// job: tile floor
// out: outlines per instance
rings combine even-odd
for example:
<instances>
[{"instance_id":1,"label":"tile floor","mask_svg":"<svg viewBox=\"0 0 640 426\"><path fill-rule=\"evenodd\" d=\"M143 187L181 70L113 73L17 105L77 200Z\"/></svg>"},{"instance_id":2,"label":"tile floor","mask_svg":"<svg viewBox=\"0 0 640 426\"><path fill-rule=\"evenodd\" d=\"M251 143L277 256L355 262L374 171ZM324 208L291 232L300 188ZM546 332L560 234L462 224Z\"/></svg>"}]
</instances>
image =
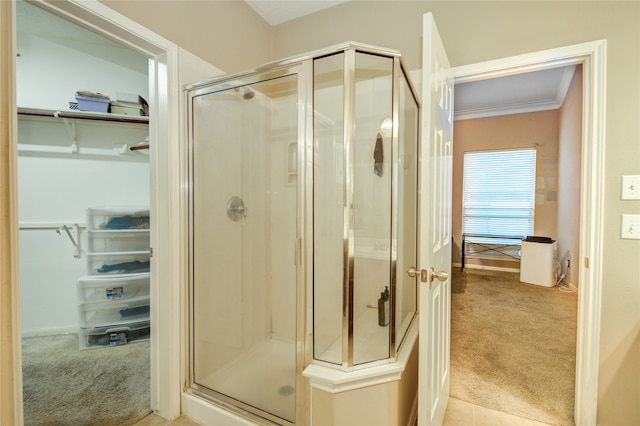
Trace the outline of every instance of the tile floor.
<instances>
[{"instance_id":1,"label":"tile floor","mask_svg":"<svg viewBox=\"0 0 640 426\"><path fill-rule=\"evenodd\" d=\"M443 423L443 426L548 426L548 425L479 406L460 400L450 398ZM165 420L155 414L151 414L133 426L202 426L184 415L172 421Z\"/></svg>"}]
</instances>

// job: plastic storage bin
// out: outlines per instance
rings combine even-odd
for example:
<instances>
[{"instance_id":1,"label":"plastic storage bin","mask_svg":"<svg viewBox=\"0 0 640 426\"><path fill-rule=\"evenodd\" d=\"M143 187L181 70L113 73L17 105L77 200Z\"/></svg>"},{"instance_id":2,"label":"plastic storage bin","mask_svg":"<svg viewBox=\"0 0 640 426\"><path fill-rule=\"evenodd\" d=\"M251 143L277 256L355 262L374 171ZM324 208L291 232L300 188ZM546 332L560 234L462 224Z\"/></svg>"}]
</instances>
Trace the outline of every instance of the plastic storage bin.
<instances>
[{"instance_id":1,"label":"plastic storage bin","mask_svg":"<svg viewBox=\"0 0 640 426\"><path fill-rule=\"evenodd\" d=\"M88 303L80 304L78 308L78 316L81 329L82 328L105 327L111 325L121 325L123 324L149 320L150 316L150 300L148 297L137 300L118 302L94 303Z\"/></svg>"},{"instance_id":2,"label":"plastic storage bin","mask_svg":"<svg viewBox=\"0 0 640 426\"><path fill-rule=\"evenodd\" d=\"M92 253L125 252L145 252L150 250L149 230L142 229L140 230L89 230L88 247L88 251Z\"/></svg>"},{"instance_id":3,"label":"plastic storage bin","mask_svg":"<svg viewBox=\"0 0 640 426\"><path fill-rule=\"evenodd\" d=\"M105 277L85 276L78 280L77 285L77 299L80 304L89 303L97 303L127 301L143 298L149 298L150 292L150 276L147 272L143 274L138 274L120 275Z\"/></svg>"},{"instance_id":4,"label":"plastic storage bin","mask_svg":"<svg viewBox=\"0 0 640 426\"><path fill-rule=\"evenodd\" d=\"M116 346L149 340L150 334L150 321L143 321L125 325L113 326L115 325L100 327L81 329L79 333L79 348L80 350L112 346Z\"/></svg>"},{"instance_id":5,"label":"plastic storage bin","mask_svg":"<svg viewBox=\"0 0 640 426\"><path fill-rule=\"evenodd\" d=\"M118 114L137 116L142 116L144 115L141 104L121 101L111 101L111 113Z\"/></svg>"},{"instance_id":6,"label":"plastic storage bin","mask_svg":"<svg viewBox=\"0 0 640 426\"><path fill-rule=\"evenodd\" d=\"M557 243L549 238L529 237L521 242L520 282L523 282L548 287L552 287L556 285L556 277L555 266L557 262Z\"/></svg>"},{"instance_id":7,"label":"plastic storage bin","mask_svg":"<svg viewBox=\"0 0 640 426\"><path fill-rule=\"evenodd\" d=\"M144 252L103 253L87 253L87 267L88 275L106 276L110 275L127 274L133 274L146 272L150 272L150 251Z\"/></svg>"},{"instance_id":8,"label":"plastic storage bin","mask_svg":"<svg viewBox=\"0 0 640 426\"><path fill-rule=\"evenodd\" d=\"M149 209L129 208L89 208L87 211L87 226L89 230L121 230L144 229L149 229Z\"/></svg>"},{"instance_id":9,"label":"plastic storage bin","mask_svg":"<svg viewBox=\"0 0 640 426\"><path fill-rule=\"evenodd\" d=\"M77 95L75 97L78 103L78 110L85 111L102 112L106 113L109 109L110 100L107 98L90 97Z\"/></svg>"}]
</instances>

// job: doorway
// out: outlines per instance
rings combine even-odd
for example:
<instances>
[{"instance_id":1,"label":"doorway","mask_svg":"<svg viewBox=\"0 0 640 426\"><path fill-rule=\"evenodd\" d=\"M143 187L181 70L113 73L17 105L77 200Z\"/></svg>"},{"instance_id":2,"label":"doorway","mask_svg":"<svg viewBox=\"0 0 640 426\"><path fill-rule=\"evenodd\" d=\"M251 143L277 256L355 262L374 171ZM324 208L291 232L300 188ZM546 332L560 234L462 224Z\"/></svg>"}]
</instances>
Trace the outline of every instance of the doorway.
<instances>
[{"instance_id":1,"label":"doorway","mask_svg":"<svg viewBox=\"0 0 640 426\"><path fill-rule=\"evenodd\" d=\"M597 399L598 344L600 313L599 315L602 259L600 245L603 235L601 202L604 165L602 155L604 143L604 133L602 126L604 119L604 105L601 101L605 83L602 73L606 63L606 41L597 41L483 63L455 68L453 72L457 83L481 80L531 71L571 65L581 65L583 70L583 100L581 170L580 178L581 186L580 193L579 258L577 264L571 263L578 273L581 290L578 297L578 320L576 360L576 386L574 419L577 424L595 423L596 407L586 401Z\"/></svg>"},{"instance_id":2,"label":"doorway","mask_svg":"<svg viewBox=\"0 0 640 426\"><path fill-rule=\"evenodd\" d=\"M150 412L149 353L150 306L149 145L149 120L143 107L149 97L148 58L27 2L20 1L16 4L18 136L18 195L19 213L21 314L24 415L26 424L37 424L42 420L79 422L89 417L98 422L118 422L130 417L141 417ZM135 223L114 223L116 217L136 219ZM113 382L121 383L114 395ZM57 392L47 391L47 386L54 386Z\"/></svg>"},{"instance_id":3,"label":"doorway","mask_svg":"<svg viewBox=\"0 0 640 426\"><path fill-rule=\"evenodd\" d=\"M169 217L180 217L181 203L169 202L169 194L174 194L177 199L179 191L170 191L168 182L180 182L179 169L165 166L169 158L178 158L177 146L170 146L168 141L179 139L179 106L177 102L169 105L167 98L172 92L178 90L177 83L172 82L177 75L178 63L178 47L143 28L127 21L107 7L97 2L58 2L54 3L34 2L38 7L68 20L131 49L149 58L148 67L150 118L150 140L154 147L149 153L149 167L154 178L150 182L150 211L151 221L157 223L170 223ZM151 333L150 348L151 378L151 408L164 417L175 417L179 412L179 374L162 374L175 367L173 371L179 371L179 348L169 344L177 338L179 323L179 307L166 302L179 299L179 288L171 283L180 282L180 270L176 265L180 255L180 248L176 241L180 239L178 230L159 225L150 231L150 239L154 252L151 264L151 273L156 277L150 289L151 304L162 308L162 315L158 315L158 308L150 313ZM11 422L22 423L22 383L20 371L21 347L20 342L18 278L11 282L11 299L5 299L3 294L3 306L12 306L7 328L12 334L12 345L6 350L13 355L13 405L15 410L11 415ZM15 230L16 238L10 249L17 252L11 266L16 278L18 267L17 242L18 226L17 207L10 205L9 209L14 215L9 226ZM6 143L10 146L8 162L12 166L17 160L17 131L10 127ZM15 62L3 55L3 66L9 69L8 75L15 76ZM8 25L2 32L8 41L16 38L15 27ZM17 111L15 100L9 97L6 105L10 113ZM3 119L10 123L16 118L4 115ZM10 48L2 52L15 56L15 51ZM16 10L12 7L8 7L8 18ZM16 188L9 187L14 198ZM3 363L3 377L5 372L7 365ZM160 116L169 118L159 121Z\"/></svg>"}]
</instances>

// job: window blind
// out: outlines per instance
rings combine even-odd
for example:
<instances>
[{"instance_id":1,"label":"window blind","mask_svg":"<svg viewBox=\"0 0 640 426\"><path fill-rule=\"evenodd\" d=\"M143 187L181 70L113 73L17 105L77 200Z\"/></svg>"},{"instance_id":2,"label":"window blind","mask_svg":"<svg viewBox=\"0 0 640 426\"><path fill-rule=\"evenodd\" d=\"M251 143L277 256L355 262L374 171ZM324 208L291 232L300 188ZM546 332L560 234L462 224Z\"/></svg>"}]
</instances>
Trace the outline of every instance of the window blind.
<instances>
[{"instance_id":1,"label":"window blind","mask_svg":"<svg viewBox=\"0 0 640 426\"><path fill-rule=\"evenodd\" d=\"M464 154L462 233L495 236L528 236L533 234L535 191L536 149L515 149L513 150L487 151L468 152Z\"/></svg>"}]
</instances>

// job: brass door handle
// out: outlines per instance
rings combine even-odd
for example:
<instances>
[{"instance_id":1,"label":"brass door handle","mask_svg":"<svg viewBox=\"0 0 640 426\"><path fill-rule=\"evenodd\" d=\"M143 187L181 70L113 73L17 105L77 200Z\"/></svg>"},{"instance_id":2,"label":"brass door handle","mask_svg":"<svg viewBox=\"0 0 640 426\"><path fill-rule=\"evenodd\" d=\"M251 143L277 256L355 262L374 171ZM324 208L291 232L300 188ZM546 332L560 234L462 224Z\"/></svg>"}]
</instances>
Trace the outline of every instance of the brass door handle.
<instances>
[{"instance_id":1,"label":"brass door handle","mask_svg":"<svg viewBox=\"0 0 640 426\"><path fill-rule=\"evenodd\" d=\"M431 282L435 279L437 279L441 282L446 282L449 277L448 278L448 273L445 271L437 271L437 273L433 267L430 268L429 277L429 282Z\"/></svg>"},{"instance_id":2,"label":"brass door handle","mask_svg":"<svg viewBox=\"0 0 640 426\"><path fill-rule=\"evenodd\" d=\"M424 269L420 269L415 267L409 267L407 271L407 274L411 277L420 277L420 281L423 282L428 282L428 271Z\"/></svg>"}]
</instances>

